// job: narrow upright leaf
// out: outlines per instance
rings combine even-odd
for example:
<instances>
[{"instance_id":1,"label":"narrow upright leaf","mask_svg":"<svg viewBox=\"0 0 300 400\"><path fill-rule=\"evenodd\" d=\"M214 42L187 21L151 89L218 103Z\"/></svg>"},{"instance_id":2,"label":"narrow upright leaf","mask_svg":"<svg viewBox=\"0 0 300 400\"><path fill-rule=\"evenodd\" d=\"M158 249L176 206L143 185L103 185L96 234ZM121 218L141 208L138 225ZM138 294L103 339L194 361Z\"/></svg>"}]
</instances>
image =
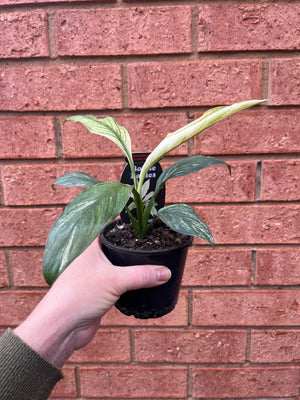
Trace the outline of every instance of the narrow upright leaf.
<instances>
[{"instance_id":1,"label":"narrow upright leaf","mask_svg":"<svg viewBox=\"0 0 300 400\"><path fill-rule=\"evenodd\" d=\"M45 280L48 284L52 284L68 265L88 247L107 223L116 218L125 206L132 191L132 187L118 182L109 182L105 183L100 183L89 188L80 193L66 208L64 212L57 220L53 226L48 236L43 261L43 271Z\"/></svg>"},{"instance_id":2,"label":"narrow upright leaf","mask_svg":"<svg viewBox=\"0 0 300 400\"><path fill-rule=\"evenodd\" d=\"M198 119L172 133L169 133L151 153L147 158L140 173L140 178L138 190L140 192L142 184L148 170L158 161L167 154L185 142L216 123L236 113L237 112L248 108L268 100L251 100L243 102L237 103L229 106L217 107L209 110Z\"/></svg>"},{"instance_id":3,"label":"narrow upright leaf","mask_svg":"<svg viewBox=\"0 0 300 400\"><path fill-rule=\"evenodd\" d=\"M211 244L214 245L213 237L208 227L199 217L193 209L189 206L185 204L175 204L160 209L157 214L158 218L175 231L185 235L194 236L198 237L207 241Z\"/></svg>"}]
</instances>

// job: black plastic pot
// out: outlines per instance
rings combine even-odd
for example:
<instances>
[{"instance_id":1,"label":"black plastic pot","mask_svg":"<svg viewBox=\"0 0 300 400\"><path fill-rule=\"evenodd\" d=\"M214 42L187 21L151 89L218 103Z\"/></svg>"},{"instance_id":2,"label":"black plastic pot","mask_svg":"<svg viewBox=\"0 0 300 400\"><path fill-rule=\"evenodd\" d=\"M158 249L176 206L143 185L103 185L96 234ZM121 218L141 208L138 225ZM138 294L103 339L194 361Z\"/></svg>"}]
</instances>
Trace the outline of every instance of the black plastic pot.
<instances>
[{"instance_id":1,"label":"black plastic pot","mask_svg":"<svg viewBox=\"0 0 300 400\"><path fill-rule=\"evenodd\" d=\"M172 311L177 303L185 264L188 248L192 243L193 237L184 245L172 249L148 251L128 249L113 245L103 235L117 222L114 221L105 227L100 236L103 252L114 265L123 266L139 265L143 264L160 265L165 265L171 270L172 276L168 282L158 287L129 291L122 295L116 305L119 310L126 315L142 319L162 317Z\"/></svg>"}]
</instances>

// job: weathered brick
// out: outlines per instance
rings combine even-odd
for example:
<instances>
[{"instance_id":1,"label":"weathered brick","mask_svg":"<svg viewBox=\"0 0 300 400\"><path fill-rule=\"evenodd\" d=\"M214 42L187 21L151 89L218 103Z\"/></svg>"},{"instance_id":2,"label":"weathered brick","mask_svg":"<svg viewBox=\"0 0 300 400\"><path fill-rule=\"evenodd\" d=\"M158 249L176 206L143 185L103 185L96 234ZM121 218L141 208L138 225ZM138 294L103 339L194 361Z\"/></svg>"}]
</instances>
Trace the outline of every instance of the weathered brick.
<instances>
[{"instance_id":1,"label":"weathered brick","mask_svg":"<svg viewBox=\"0 0 300 400\"><path fill-rule=\"evenodd\" d=\"M82 189L76 188L66 188L56 185L54 191L51 185L61 175L75 171L79 171L88 173L101 181L111 181L109 180L119 181L123 167L123 163L117 163L113 164L107 163L101 164L51 164L29 165L3 166L1 169L5 204L10 205L56 204L61 204L70 202Z\"/></svg>"},{"instance_id":2,"label":"weathered brick","mask_svg":"<svg viewBox=\"0 0 300 400\"><path fill-rule=\"evenodd\" d=\"M226 250L190 249L188 253L186 265L182 284L185 286L220 286L243 285L249 285L251 276L251 251L242 249L234 250L235 249Z\"/></svg>"},{"instance_id":3,"label":"weathered brick","mask_svg":"<svg viewBox=\"0 0 300 400\"><path fill-rule=\"evenodd\" d=\"M129 88L129 104L131 108L175 107L180 106L200 106L220 104L228 104L250 98L261 98L261 71L262 65L260 60L204 60L206 61L173 62L138 64L132 64L128 66Z\"/></svg>"},{"instance_id":4,"label":"weathered brick","mask_svg":"<svg viewBox=\"0 0 300 400\"><path fill-rule=\"evenodd\" d=\"M79 56L88 55L94 56L99 55L157 54L170 53L186 53L191 52L191 6L165 7L108 8L104 9L74 10L64 10L56 12L58 43L58 55L75 55Z\"/></svg>"},{"instance_id":5,"label":"weathered brick","mask_svg":"<svg viewBox=\"0 0 300 400\"><path fill-rule=\"evenodd\" d=\"M0 149L0 158L14 159L23 158L56 158L56 148L55 141L54 120L52 117L2 117L0 120L0 140L1 144Z\"/></svg>"},{"instance_id":6,"label":"weathered brick","mask_svg":"<svg viewBox=\"0 0 300 400\"><path fill-rule=\"evenodd\" d=\"M183 113L169 114L133 114L117 115L113 116L119 124L125 127L131 136L133 152L151 152L164 138L167 134L176 130L187 124L187 116ZM61 126L63 146L63 153L65 158L98 157L109 157L124 156L119 147L107 139L100 136L92 134L79 123L76 124L69 122ZM172 151L169 155L187 155L187 143Z\"/></svg>"},{"instance_id":7,"label":"weathered brick","mask_svg":"<svg viewBox=\"0 0 300 400\"><path fill-rule=\"evenodd\" d=\"M45 245L47 236L53 224L62 212L62 208L52 209L47 208L29 209L23 209L0 209L0 246L41 246Z\"/></svg>"},{"instance_id":8,"label":"weathered brick","mask_svg":"<svg viewBox=\"0 0 300 400\"><path fill-rule=\"evenodd\" d=\"M300 331L296 330L273 330L255 331L255 330L251 332L251 347L250 358L251 362L258 363L294 362L299 362L300 358Z\"/></svg>"},{"instance_id":9,"label":"weathered brick","mask_svg":"<svg viewBox=\"0 0 300 400\"><path fill-rule=\"evenodd\" d=\"M2 88L2 94L0 100L0 110L19 111L75 110L118 109L122 108L121 65L111 64L109 65L92 65L88 66L78 65L48 66L12 67L0 68L0 84Z\"/></svg>"},{"instance_id":10,"label":"weathered brick","mask_svg":"<svg viewBox=\"0 0 300 400\"><path fill-rule=\"evenodd\" d=\"M39 302L46 292L38 291L0 291L0 304L1 326L14 326L18 325L26 318Z\"/></svg>"},{"instance_id":11,"label":"weathered brick","mask_svg":"<svg viewBox=\"0 0 300 400\"><path fill-rule=\"evenodd\" d=\"M101 325L104 326L172 326L176 327L183 326L187 326L188 322L188 292L183 290L179 296L178 302L175 308L172 312L168 314L163 317L156 319L137 319L132 316L130 317L126 316L122 314L114 307L101 319Z\"/></svg>"},{"instance_id":12,"label":"weathered brick","mask_svg":"<svg viewBox=\"0 0 300 400\"><path fill-rule=\"evenodd\" d=\"M185 398L187 395L187 369L178 367L174 368L161 367L159 368L144 368L140 367L125 367L121 368L115 367L107 367L103 368L99 367L94 367L80 368L81 391L83 396L112 398L116 397L121 398L142 398L144 397L159 398L166 396L166 389L168 398Z\"/></svg>"},{"instance_id":13,"label":"weathered brick","mask_svg":"<svg viewBox=\"0 0 300 400\"><path fill-rule=\"evenodd\" d=\"M6 256L4 251L0 251L0 287L5 287L9 286L6 261Z\"/></svg>"},{"instance_id":14,"label":"weathered brick","mask_svg":"<svg viewBox=\"0 0 300 400\"><path fill-rule=\"evenodd\" d=\"M299 48L299 33L297 30L300 8L298 4L251 4L213 3L199 5L199 51L223 51L268 50L285 50L283 49L295 50Z\"/></svg>"},{"instance_id":15,"label":"weathered brick","mask_svg":"<svg viewBox=\"0 0 300 400\"><path fill-rule=\"evenodd\" d=\"M42 268L43 250L30 250L11 250L11 259L15 286L23 287L27 286L30 287L38 287L47 286L42 273Z\"/></svg>"},{"instance_id":16,"label":"weathered brick","mask_svg":"<svg viewBox=\"0 0 300 400\"><path fill-rule=\"evenodd\" d=\"M273 59L270 63L269 96L272 101L273 105L300 105L300 93L299 89L300 75L300 58L296 59Z\"/></svg>"},{"instance_id":17,"label":"weathered brick","mask_svg":"<svg viewBox=\"0 0 300 400\"><path fill-rule=\"evenodd\" d=\"M265 153L288 153L300 151L299 135L300 113L296 110L252 110L238 113L218 123L194 138L194 148L195 154L242 154ZM201 114L196 114L196 118L200 118Z\"/></svg>"},{"instance_id":18,"label":"weathered brick","mask_svg":"<svg viewBox=\"0 0 300 400\"><path fill-rule=\"evenodd\" d=\"M49 3L49 0L0 0L0 5L4 5L23 4L37 4L41 3L41 4L45 3ZM62 3L60 2L66 3L70 3L70 2L74 3L81 2L81 3L88 2L92 2L89 0L51 0L51 3ZM91 0L99 3L113 3L117 0Z\"/></svg>"},{"instance_id":19,"label":"weathered brick","mask_svg":"<svg viewBox=\"0 0 300 400\"><path fill-rule=\"evenodd\" d=\"M256 180L256 161L226 161L231 167L231 176L226 165L214 165L206 169L196 173L190 174L187 176L179 177L169 180L166 185L166 201L174 203L181 202L250 202L255 200ZM171 164L163 164L164 169Z\"/></svg>"},{"instance_id":20,"label":"weathered brick","mask_svg":"<svg viewBox=\"0 0 300 400\"><path fill-rule=\"evenodd\" d=\"M294 243L300 243L300 209L299 205L287 204L282 205L255 205L233 206L229 205L223 206L206 206L196 207L195 209L199 216L204 220L211 230L216 244L240 244L273 243L283 244ZM199 243L200 239L196 239L196 243Z\"/></svg>"},{"instance_id":21,"label":"weathered brick","mask_svg":"<svg viewBox=\"0 0 300 400\"><path fill-rule=\"evenodd\" d=\"M257 285L299 285L300 279L300 249L296 248L289 248L277 249L257 249L257 254L256 259L257 263L255 280Z\"/></svg>"},{"instance_id":22,"label":"weathered brick","mask_svg":"<svg viewBox=\"0 0 300 400\"><path fill-rule=\"evenodd\" d=\"M247 334L246 331L220 330L193 330L180 331L176 330L137 330L135 333L135 343L136 361L148 363L154 362L173 363L237 363L245 361L246 343Z\"/></svg>"},{"instance_id":23,"label":"weathered brick","mask_svg":"<svg viewBox=\"0 0 300 400\"><path fill-rule=\"evenodd\" d=\"M295 159L291 159L289 160L265 160L262 164L261 198L262 201L295 201L300 200L300 161Z\"/></svg>"},{"instance_id":24,"label":"weathered brick","mask_svg":"<svg viewBox=\"0 0 300 400\"><path fill-rule=\"evenodd\" d=\"M131 358L130 349L130 334L128 329L121 329L119 330L99 330L91 342L85 347L77 351L70 357L69 362L74 362L78 363L87 362L119 362L117 363L126 362L130 362Z\"/></svg>"},{"instance_id":25,"label":"weathered brick","mask_svg":"<svg viewBox=\"0 0 300 400\"><path fill-rule=\"evenodd\" d=\"M75 397L77 393L76 382L75 368L73 367L68 367L70 366L62 368L62 372L64 377L65 378L60 381L57 384L54 388L51 394L51 395L58 396L68 396Z\"/></svg>"},{"instance_id":26,"label":"weathered brick","mask_svg":"<svg viewBox=\"0 0 300 400\"><path fill-rule=\"evenodd\" d=\"M46 57L50 55L48 41L48 30L47 15L46 11L30 11L26 12L17 12L0 15L0 27L2 40L0 42L0 57L3 58L38 57Z\"/></svg>"},{"instance_id":27,"label":"weathered brick","mask_svg":"<svg viewBox=\"0 0 300 400\"><path fill-rule=\"evenodd\" d=\"M262 368L247 367L239 368L208 368L195 368L193 379L193 396L199 398L236 398L277 397L284 398L298 395L298 391L300 375L300 367L284 367Z\"/></svg>"},{"instance_id":28,"label":"weathered brick","mask_svg":"<svg viewBox=\"0 0 300 400\"><path fill-rule=\"evenodd\" d=\"M239 290L235 291L194 291L193 324L200 326L266 326L292 326L299 325L300 321L300 292L295 290L286 291L266 290L258 290L244 291Z\"/></svg>"}]
</instances>

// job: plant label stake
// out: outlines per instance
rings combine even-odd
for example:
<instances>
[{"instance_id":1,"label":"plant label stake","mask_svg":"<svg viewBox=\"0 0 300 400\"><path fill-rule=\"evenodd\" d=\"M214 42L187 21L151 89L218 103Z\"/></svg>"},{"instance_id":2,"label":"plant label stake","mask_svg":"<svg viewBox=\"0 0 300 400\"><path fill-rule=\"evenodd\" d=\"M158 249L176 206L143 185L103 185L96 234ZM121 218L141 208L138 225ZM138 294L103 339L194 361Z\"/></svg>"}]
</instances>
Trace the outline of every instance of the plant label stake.
<instances>
[{"instance_id":1,"label":"plant label stake","mask_svg":"<svg viewBox=\"0 0 300 400\"><path fill-rule=\"evenodd\" d=\"M155 190L157 180L163 171L161 166L159 162L156 162L149 170L145 178L145 182L149 181L149 187L148 191L143 195L145 196ZM140 153L134 153L132 154L136 176L139 180L139 174L146 159L150 153L144 152ZM126 184L133 185L133 179L131 169L126 156L125 158L126 164L121 176L120 182ZM164 207L165 201L165 186L157 196L156 201L157 204L156 207L157 210ZM120 216L123 223L129 223L130 221L125 209L121 212ZM131 197L127 204L128 207L133 201ZM136 216L135 210L133 210L133 215Z\"/></svg>"}]
</instances>

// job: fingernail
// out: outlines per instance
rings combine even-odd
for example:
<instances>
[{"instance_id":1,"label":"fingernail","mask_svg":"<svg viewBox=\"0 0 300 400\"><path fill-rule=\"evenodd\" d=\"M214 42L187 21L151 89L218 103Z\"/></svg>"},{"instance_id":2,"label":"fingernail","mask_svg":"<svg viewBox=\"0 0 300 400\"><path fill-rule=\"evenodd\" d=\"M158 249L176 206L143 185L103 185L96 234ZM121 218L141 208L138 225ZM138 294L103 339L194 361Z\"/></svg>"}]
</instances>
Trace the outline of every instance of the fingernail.
<instances>
[{"instance_id":1,"label":"fingernail","mask_svg":"<svg viewBox=\"0 0 300 400\"><path fill-rule=\"evenodd\" d=\"M168 281L171 277L171 272L168 268L164 267L158 267L157 270L157 278L158 282L163 283Z\"/></svg>"}]
</instances>

